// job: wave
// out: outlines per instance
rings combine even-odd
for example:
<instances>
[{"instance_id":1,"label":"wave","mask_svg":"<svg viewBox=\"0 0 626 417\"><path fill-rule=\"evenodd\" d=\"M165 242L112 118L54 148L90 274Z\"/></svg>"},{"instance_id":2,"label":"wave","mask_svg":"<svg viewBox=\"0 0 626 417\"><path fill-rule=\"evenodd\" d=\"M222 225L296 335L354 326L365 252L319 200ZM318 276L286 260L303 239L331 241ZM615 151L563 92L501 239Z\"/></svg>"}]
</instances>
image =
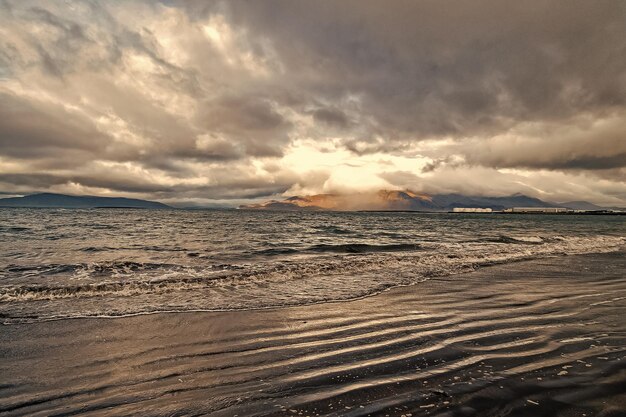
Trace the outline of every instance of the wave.
<instances>
[{"instance_id":1,"label":"wave","mask_svg":"<svg viewBox=\"0 0 626 417\"><path fill-rule=\"evenodd\" d=\"M324 253L353 254L362 254L382 252L416 251L420 249L420 245L413 243L406 243L379 245L359 243L347 243L343 244L319 244L299 249L286 247L265 249L253 253L257 255L272 256L298 254Z\"/></svg>"},{"instance_id":2,"label":"wave","mask_svg":"<svg viewBox=\"0 0 626 417\"><path fill-rule=\"evenodd\" d=\"M89 246L89 247L82 248L81 251L84 252L90 253L91 252L106 252L111 251L117 249L112 247L106 246L97 247L93 246Z\"/></svg>"},{"instance_id":3,"label":"wave","mask_svg":"<svg viewBox=\"0 0 626 417\"><path fill-rule=\"evenodd\" d=\"M483 239L483 241L489 242L511 244L515 244L538 245L542 245L548 241L539 236L513 236L501 235L496 237Z\"/></svg>"},{"instance_id":4,"label":"wave","mask_svg":"<svg viewBox=\"0 0 626 417\"><path fill-rule=\"evenodd\" d=\"M247 264L216 264L197 266L126 261L88 264L47 266L47 273L71 272L75 278L66 280L61 285L43 284L7 285L0 287L0 312L8 323L35 314L38 320L53 317L101 316L106 315L114 316L172 310L223 310L254 309L352 299L375 294L393 287L416 284L428 279L472 271L485 266L553 256L618 250L626 241L622 237L597 236L592 238L572 237L531 245L497 242L442 244L428 246L392 245L364 245L355 247L368 252L347 252L352 246L336 245L322 248L318 256L293 259L270 260ZM35 267L28 273L40 273L43 267ZM37 302L36 313L32 312L32 302ZM23 270L28 267L13 267L12 271ZM133 297L133 303L128 302L129 297Z\"/></svg>"},{"instance_id":5,"label":"wave","mask_svg":"<svg viewBox=\"0 0 626 417\"><path fill-rule=\"evenodd\" d=\"M187 249L178 247L170 247L158 246L154 245L150 246L138 245L139 246L122 247L100 246L89 246L79 249L83 252L104 252L125 250L130 251L136 251L138 250L152 252L182 252L187 251Z\"/></svg>"},{"instance_id":6,"label":"wave","mask_svg":"<svg viewBox=\"0 0 626 417\"><path fill-rule=\"evenodd\" d=\"M293 248L280 247L278 248L271 248L257 251L252 253L253 255L262 256L274 256L287 255L300 253L303 251Z\"/></svg>"},{"instance_id":7,"label":"wave","mask_svg":"<svg viewBox=\"0 0 626 417\"><path fill-rule=\"evenodd\" d=\"M181 266L173 264L154 263L150 263L130 261L110 261L112 262L89 263L67 264L51 264L31 266L27 265L10 265L2 272L15 273L19 273L26 276L31 275L36 275L45 276L72 273L76 276L87 275L91 277L102 276L111 276L153 270L161 270L164 268L182 268Z\"/></svg>"},{"instance_id":8,"label":"wave","mask_svg":"<svg viewBox=\"0 0 626 417\"><path fill-rule=\"evenodd\" d=\"M376 245L372 244L339 244L331 245L323 244L315 245L305 250L307 251L314 252L348 253L366 253L385 252L408 251L415 251L420 249L419 244L409 243L403 243L399 244Z\"/></svg>"},{"instance_id":9,"label":"wave","mask_svg":"<svg viewBox=\"0 0 626 417\"><path fill-rule=\"evenodd\" d=\"M16 226L1 226L0 224L0 233L5 233L9 235L17 235L30 232L34 229L28 227Z\"/></svg>"},{"instance_id":10,"label":"wave","mask_svg":"<svg viewBox=\"0 0 626 417\"><path fill-rule=\"evenodd\" d=\"M332 225L319 225L321 226L316 226L315 229L321 232L330 234L339 235L350 235L356 233L353 231L349 230Z\"/></svg>"}]
</instances>

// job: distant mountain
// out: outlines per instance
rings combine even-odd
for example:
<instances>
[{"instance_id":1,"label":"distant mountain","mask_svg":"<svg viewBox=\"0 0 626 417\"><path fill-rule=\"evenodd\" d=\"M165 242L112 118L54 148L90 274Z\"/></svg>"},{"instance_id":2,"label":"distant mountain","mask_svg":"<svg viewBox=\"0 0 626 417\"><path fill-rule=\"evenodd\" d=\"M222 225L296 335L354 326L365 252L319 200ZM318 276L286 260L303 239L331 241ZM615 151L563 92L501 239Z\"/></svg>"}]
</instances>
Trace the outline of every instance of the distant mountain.
<instances>
[{"instance_id":1,"label":"distant mountain","mask_svg":"<svg viewBox=\"0 0 626 417\"><path fill-rule=\"evenodd\" d=\"M6 198L0 199L0 207L19 207L42 208L135 208L162 209L171 208L171 207L158 202L136 199L117 197L77 196L48 193L39 193L22 197Z\"/></svg>"},{"instance_id":2,"label":"distant mountain","mask_svg":"<svg viewBox=\"0 0 626 417\"><path fill-rule=\"evenodd\" d=\"M603 210L607 208L599 206L598 206L594 204L584 201L572 201L568 202L560 203L560 206L575 210Z\"/></svg>"},{"instance_id":3,"label":"distant mountain","mask_svg":"<svg viewBox=\"0 0 626 417\"><path fill-rule=\"evenodd\" d=\"M369 210L399 210L422 211L433 211L438 209L429 196L406 191L396 191L382 190L374 193L336 194L321 194L309 196L296 196L281 200L271 200L257 204L241 205L240 209L279 210L329 210L346 211Z\"/></svg>"},{"instance_id":4,"label":"distant mountain","mask_svg":"<svg viewBox=\"0 0 626 417\"><path fill-rule=\"evenodd\" d=\"M458 194L444 194L433 196L432 201L439 207L445 210L450 210L458 207L481 208L490 208L494 210L501 210L513 207L562 207L539 199L519 194L515 194L510 196L498 197L465 196Z\"/></svg>"},{"instance_id":5,"label":"distant mountain","mask_svg":"<svg viewBox=\"0 0 626 417\"><path fill-rule=\"evenodd\" d=\"M336 210L340 211L381 210L396 211L400 210L415 211L449 211L457 207L484 208L490 208L494 210L501 210L513 207L568 207L562 204L556 204L519 194L503 197L466 196L459 194L442 194L430 196L409 191L381 190L373 193L360 193L340 195L336 194L323 194L308 196L296 196L287 198L283 200L271 200L257 204L241 205L240 209L275 210ZM585 203L590 206L599 207L589 203ZM581 204L586 202L577 202Z\"/></svg>"}]
</instances>

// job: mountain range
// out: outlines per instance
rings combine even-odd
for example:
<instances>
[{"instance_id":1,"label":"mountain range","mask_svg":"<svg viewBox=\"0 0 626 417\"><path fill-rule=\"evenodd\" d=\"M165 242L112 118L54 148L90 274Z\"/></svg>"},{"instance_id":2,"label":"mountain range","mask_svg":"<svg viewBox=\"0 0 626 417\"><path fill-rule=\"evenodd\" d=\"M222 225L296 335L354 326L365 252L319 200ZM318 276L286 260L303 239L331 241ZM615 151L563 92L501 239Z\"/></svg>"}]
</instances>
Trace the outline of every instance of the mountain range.
<instances>
[{"instance_id":1,"label":"mountain range","mask_svg":"<svg viewBox=\"0 0 626 417\"><path fill-rule=\"evenodd\" d=\"M118 197L78 196L49 193L41 193L24 196L0 199L0 207L17 207L40 208L137 208L160 209L166 209L171 207L159 202L128 198Z\"/></svg>"},{"instance_id":2,"label":"mountain range","mask_svg":"<svg viewBox=\"0 0 626 417\"><path fill-rule=\"evenodd\" d=\"M381 190L376 192L344 194L321 194L306 196L294 196L279 200L270 200L259 203L241 205L239 209L266 210L319 210L352 211L448 211L458 207L503 209L513 207L563 207L576 210L604 210L608 209L585 201L574 201L559 203L553 203L520 194L502 197L467 196L459 194L442 194L430 195L408 191L388 190ZM20 197L0 198L0 207L61 208L127 208L168 209L173 207L159 202L146 200L118 197L78 196L50 193L40 193Z\"/></svg>"},{"instance_id":3,"label":"mountain range","mask_svg":"<svg viewBox=\"0 0 626 417\"><path fill-rule=\"evenodd\" d=\"M500 197L467 196L459 194L443 194L431 195L416 193L409 191L387 190L381 190L376 192L348 194L321 194L309 196L295 196L280 200L271 200L255 204L241 205L239 209L270 210L326 210L349 211L367 210L378 211L449 211L457 207L478 208L490 208L494 210L501 210L513 207L563 207L578 210L603 210L604 208L585 201L577 201L562 203L556 203L548 202L521 194L514 194L510 196Z\"/></svg>"}]
</instances>

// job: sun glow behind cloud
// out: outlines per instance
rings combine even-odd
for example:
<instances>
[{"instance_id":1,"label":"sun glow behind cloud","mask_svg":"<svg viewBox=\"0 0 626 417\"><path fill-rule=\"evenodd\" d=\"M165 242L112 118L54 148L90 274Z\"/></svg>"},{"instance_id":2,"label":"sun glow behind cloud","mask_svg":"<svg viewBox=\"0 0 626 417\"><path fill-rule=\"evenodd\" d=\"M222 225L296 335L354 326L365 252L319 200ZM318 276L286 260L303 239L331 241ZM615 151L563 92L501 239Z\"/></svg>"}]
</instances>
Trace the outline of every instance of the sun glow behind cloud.
<instances>
[{"instance_id":1,"label":"sun glow behind cloud","mask_svg":"<svg viewBox=\"0 0 626 417\"><path fill-rule=\"evenodd\" d=\"M321 144L314 140L300 140L294 142L281 160L281 164L302 177L306 177L308 173L322 171L327 178L322 184L315 184L309 188L297 186L287 191L290 193L303 193L310 194L318 192L329 193L337 193L353 191L364 191L397 187L380 177L379 173L389 170L406 170L418 174L428 161L428 158L396 156L383 153L368 154L359 156L343 148L338 140L330 140Z\"/></svg>"}]
</instances>

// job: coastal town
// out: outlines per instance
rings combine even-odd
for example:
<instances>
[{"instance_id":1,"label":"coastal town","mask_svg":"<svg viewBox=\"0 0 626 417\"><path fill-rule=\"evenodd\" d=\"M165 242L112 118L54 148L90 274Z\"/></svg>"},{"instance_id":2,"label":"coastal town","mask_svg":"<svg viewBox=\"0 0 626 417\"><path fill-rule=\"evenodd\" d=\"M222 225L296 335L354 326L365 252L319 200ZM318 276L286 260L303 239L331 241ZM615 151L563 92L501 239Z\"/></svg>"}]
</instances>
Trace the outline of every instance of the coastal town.
<instances>
[{"instance_id":1,"label":"coastal town","mask_svg":"<svg viewBox=\"0 0 626 417\"><path fill-rule=\"evenodd\" d=\"M472 207L455 207L449 212L454 213L494 213L517 214L563 214L606 215L626 215L626 211L615 210L611 209L593 210L579 210L562 207L514 207L501 210L493 210L492 208Z\"/></svg>"}]
</instances>

